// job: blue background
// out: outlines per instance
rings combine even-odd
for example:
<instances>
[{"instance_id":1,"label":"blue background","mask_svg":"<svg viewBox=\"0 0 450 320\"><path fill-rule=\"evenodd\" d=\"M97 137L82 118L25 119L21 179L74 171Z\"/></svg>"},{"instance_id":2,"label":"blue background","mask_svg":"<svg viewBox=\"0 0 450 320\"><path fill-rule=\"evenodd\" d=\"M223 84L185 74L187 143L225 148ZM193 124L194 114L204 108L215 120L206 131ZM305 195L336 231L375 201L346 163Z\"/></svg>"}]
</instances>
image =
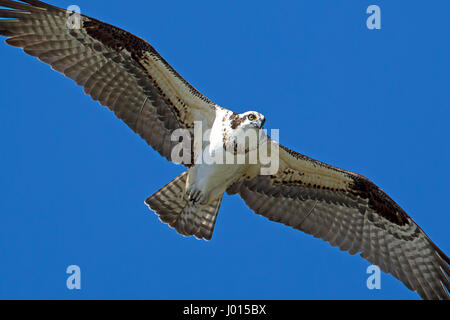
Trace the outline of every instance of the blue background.
<instances>
[{"instance_id":1,"label":"blue background","mask_svg":"<svg viewBox=\"0 0 450 320\"><path fill-rule=\"evenodd\" d=\"M212 242L182 237L162 223L143 203L146 198L182 172L183 168L165 161L110 112L91 100L72 82L16 49L1 43L0 115L0 298L48 299L415 299L419 297L390 275L382 274L381 290L368 290L366 285L368 261L346 254L322 241L252 213L238 196L224 198ZM288 147L315 158L369 177L402 206L445 252L450 253L449 143L450 97L450 30L448 23L449 1L280 1L135 1L78 0L74 2L53 0L59 7L78 4L84 13L121 27L148 40L173 67L203 93L220 105L236 111L257 110L267 116L266 128L280 128L280 141ZM66 268L74 263L82 269L82 290L69 291L66 287ZM382 30L368 30L366 8L371 4L380 5L382 14Z\"/></svg>"}]
</instances>

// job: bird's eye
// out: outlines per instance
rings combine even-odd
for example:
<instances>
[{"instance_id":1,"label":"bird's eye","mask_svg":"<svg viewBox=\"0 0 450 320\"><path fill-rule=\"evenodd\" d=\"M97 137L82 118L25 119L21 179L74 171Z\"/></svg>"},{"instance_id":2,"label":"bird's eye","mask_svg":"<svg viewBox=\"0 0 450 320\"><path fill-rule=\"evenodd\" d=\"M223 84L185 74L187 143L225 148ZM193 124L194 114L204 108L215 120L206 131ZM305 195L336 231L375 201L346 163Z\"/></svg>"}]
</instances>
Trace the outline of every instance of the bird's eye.
<instances>
[{"instance_id":1,"label":"bird's eye","mask_svg":"<svg viewBox=\"0 0 450 320\"><path fill-rule=\"evenodd\" d=\"M254 114L250 114L248 117L249 120L252 121L256 119L256 116Z\"/></svg>"}]
</instances>

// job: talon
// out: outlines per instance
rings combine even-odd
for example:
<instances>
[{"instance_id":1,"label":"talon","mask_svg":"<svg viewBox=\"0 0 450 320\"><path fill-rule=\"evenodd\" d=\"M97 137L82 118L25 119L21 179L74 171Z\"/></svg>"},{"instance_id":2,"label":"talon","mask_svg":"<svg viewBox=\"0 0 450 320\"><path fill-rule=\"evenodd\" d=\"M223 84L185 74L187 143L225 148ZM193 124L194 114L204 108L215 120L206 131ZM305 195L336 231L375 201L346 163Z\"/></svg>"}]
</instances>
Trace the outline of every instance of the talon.
<instances>
[{"instance_id":1,"label":"talon","mask_svg":"<svg viewBox=\"0 0 450 320\"><path fill-rule=\"evenodd\" d=\"M200 195L198 200L199 204L203 205L206 204L206 198L204 194L202 192L201 195Z\"/></svg>"},{"instance_id":2,"label":"talon","mask_svg":"<svg viewBox=\"0 0 450 320\"><path fill-rule=\"evenodd\" d=\"M205 204L206 195L199 189L193 189L188 192L188 200L194 205L201 204Z\"/></svg>"},{"instance_id":3,"label":"talon","mask_svg":"<svg viewBox=\"0 0 450 320\"><path fill-rule=\"evenodd\" d=\"M192 189L191 191L190 189L189 196L189 200L191 200L191 201L195 199L195 196L196 190Z\"/></svg>"}]
</instances>

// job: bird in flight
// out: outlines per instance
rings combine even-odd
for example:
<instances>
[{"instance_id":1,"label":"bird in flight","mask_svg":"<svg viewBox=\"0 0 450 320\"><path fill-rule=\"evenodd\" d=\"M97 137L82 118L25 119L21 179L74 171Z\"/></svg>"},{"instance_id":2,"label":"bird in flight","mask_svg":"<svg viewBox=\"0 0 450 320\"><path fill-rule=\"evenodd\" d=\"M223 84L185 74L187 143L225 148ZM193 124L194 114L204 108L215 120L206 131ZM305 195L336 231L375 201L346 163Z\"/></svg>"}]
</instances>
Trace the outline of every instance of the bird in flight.
<instances>
[{"instance_id":1,"label":"bird in flight","mask_svg":"<svg viewBox=\"0 0 450 320\"><path fill-rule=\"evenodd\" d=\"M21 48L28 54L38 58L83 87L85 92L102 105L106 106L166 159L187 166L186 171L146 200L146 204L159 216L160 220L184 235L210 240L224 193L238 194L255 213L320 238L353 255L357 253L386 272L391 274L425 299L449 299L450 279L450 260L399 205L394 202L387 194L365 177L318 161L291 150L262 133L265 119L260 113L251 111L239 114L219 106L203 95L179 75L157 52L149 43L123 30L93 18L53 6L37 0L0 0L0 35L6 36L9 45ZM247 156L251 151L240 137L253 132L271 150L277 154L277 172L262 174L264 165L260 162L226 163L197 161L204 154L212 155L226 149L234 156L241 155ZM195 130L200 123L200 133L206 140L200 142L200 152L189 148L174 153L182 139L173 139L174 132L182 132L188 135L181 145L188 147L196 144ZM180 162L177 155L183 155Z\"/></svg>"}]
</instances>

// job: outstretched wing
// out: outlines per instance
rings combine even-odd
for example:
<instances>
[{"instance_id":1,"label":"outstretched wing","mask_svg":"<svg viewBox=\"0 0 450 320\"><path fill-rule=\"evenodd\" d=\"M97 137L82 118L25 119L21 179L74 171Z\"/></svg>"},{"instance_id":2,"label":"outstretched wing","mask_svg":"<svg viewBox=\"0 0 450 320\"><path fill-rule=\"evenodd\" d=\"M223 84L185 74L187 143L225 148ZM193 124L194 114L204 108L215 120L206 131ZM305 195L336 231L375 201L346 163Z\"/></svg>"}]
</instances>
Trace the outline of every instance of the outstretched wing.
<instances>
[{"instance_id":1,"label":"outstretched wing","mask_svg":"<svg viewBox=\"0 0 450 320\"><path fill-rule=\"evenodd\" d=\"M8 37L7 43L13 46L23 48L25 52L49 64L55 70L76 81L95 100L108 107L134 131L163 156L170 160L172 147L180 141L171 142L171 134L176 129L192 129L194 121L201 121L211 127L215 117L216 105L200 93L180 76L156 51L150 44L126 31L92 18L64 10L36 0L26 0L20 1L0 0L0 6L9 8L0 10L0 34Z\"/></svg>"},{"instance_id":2,"label":"outstretched wing","mask_svg":"<svg viewBox=\"0 0 450 320\"><path fill-rule=\"evenodd\" d=\"M362 257L399 279L410 289L418 292L420 296L426 299L449 299L450 275L449 259L429 238L420 228L393 200L374 184L363 176L339 169L309 158L280 145L279 155L280 169L275 176L258 176L253 179L239 182L230 187L228 193L233 194L238 193L254 212L322 239L352 254L361 253Z\"/></svg>"}]
</instances>

